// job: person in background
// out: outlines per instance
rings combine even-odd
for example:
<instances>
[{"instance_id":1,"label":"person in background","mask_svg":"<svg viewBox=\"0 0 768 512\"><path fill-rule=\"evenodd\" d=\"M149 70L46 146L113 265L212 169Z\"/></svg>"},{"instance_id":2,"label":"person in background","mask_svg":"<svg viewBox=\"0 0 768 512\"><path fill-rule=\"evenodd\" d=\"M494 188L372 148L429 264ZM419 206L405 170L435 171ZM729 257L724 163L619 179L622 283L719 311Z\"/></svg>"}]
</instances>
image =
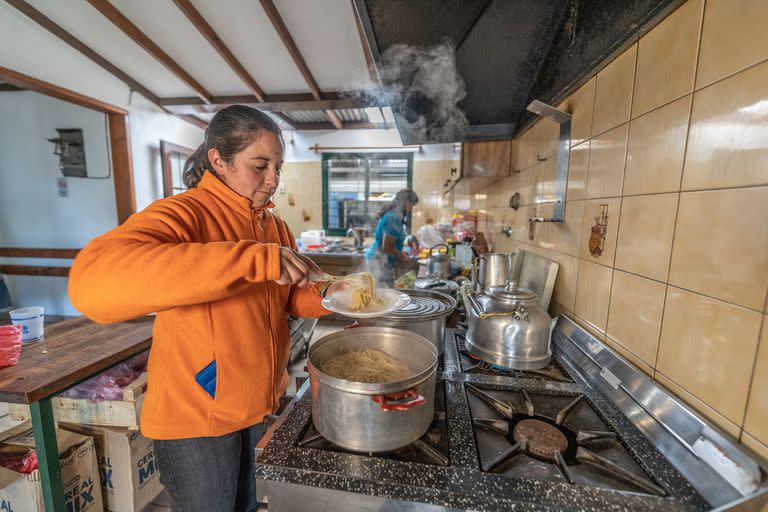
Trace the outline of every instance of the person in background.
<instances>
[{"instance_id":1,"label":"person in background","mask_svg":"<svg viewBox=\"0 0 768 512\"><path fill-rule=\"evenodd\" d=\"M156 312L154 335L148 366L148 387L141 415L141 433L153 440L160 473L174 512L220 512L257 510L253 467L255 446L263 434L262 417L275 412L288 383L287 364L291 347L286 314L311 318L329 313L320 305L325 292L344 287L308 282L309 273L323 273L307 258L297 253L293 235L284 221L271 211L283 164L284 146L279 127L266 113L246 106L232 105L217 112L206 129L204 142L185 163L183 179L189 191L155 202L117 228L91 241L77 256L70 272L69 295L75 308L97 322L119 322Z\"/></svg>"},{"instance_id":2,"label":"person in background","mask_svg":"<svg viewBox=\"0 0 768 512\"><path fill-rule=\"evenodd\" d=\"M394 286L397 271L403 267L407 267L411 258L402 251L406 237L405 224L405 216L410 213L419 200L417 195L413 190L405 188L397 192L393 200L382 208L377 217L378 221L372 245L366 253L366 260L369 271L374 275L379 283L386 286Z\"/></svg>"}]
</instances>

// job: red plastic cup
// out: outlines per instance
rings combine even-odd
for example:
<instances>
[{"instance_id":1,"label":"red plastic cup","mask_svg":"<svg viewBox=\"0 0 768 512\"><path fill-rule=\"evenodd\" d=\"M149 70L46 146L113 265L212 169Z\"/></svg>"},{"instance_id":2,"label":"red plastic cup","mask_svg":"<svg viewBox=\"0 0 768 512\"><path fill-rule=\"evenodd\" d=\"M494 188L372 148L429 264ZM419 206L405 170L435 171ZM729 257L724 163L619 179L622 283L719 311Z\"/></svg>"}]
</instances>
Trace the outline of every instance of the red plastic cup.
<instances>
[{"instance_id":1,"label":"red plastic cup","mask_svg":"<svg viewBox=\"0 0 768 512\"><path fill-rule=\"evenodd\" d=\"M0 367L12 366L18 363L21 354L22 336L22 326L18 325L12 325L10 326L0 326Z\"/></svg>"}]
</instances>

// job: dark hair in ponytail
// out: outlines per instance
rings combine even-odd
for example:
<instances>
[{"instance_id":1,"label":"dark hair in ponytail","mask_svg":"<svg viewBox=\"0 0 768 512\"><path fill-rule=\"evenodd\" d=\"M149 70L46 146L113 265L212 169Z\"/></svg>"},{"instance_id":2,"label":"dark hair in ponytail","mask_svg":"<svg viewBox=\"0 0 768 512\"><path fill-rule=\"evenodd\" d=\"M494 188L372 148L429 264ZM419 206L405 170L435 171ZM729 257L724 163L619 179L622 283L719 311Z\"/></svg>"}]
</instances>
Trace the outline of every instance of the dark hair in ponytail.
<instances>
[{"instance_id":1,"label":"dark hair in ponytail","mask_svg":"<svg viewBox=\"0 0 768 512\"><path fill-rule=\"evenodd\" d=\"M205 130L204 141L190 157L185 161L182 180L187 188L195 188L198 184L206 170L211 170L211 165L208 158L208 151L212 148L217 149L222 158L227 162L231 162L235 155L245 149L259 136L259 132L263 130L280 135L281 131L276 122L267 114L260 110L243 105L231 105L217 112Z\"/></svg>"},{"instance_id":2,"label":"dark hair in ponytail","mask_svg":"<svg viewBox=\"0 0 768 512\"><path fill-rule=\"evenodd\" d=\"M386 204L382 207L377 215L376 219L380 219L388 212L393 210L401 216L404 212L406 202L410 202L413 206L419 202L418 196L412 189L406 188L398 191L392 201Z\"/></svg>"}]
</instances>

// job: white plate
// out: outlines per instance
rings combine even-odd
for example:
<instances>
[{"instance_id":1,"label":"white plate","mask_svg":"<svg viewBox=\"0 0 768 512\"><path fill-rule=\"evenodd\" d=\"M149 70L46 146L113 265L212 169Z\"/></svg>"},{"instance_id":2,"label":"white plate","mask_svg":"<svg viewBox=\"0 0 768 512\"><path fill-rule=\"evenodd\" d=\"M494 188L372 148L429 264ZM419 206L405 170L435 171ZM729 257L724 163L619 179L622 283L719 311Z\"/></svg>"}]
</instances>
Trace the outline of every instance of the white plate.
<instances>
[{"instance_id":1,"label":"white plate","mask_svg":"<svg viewBox=\"0 0 768 512\"><path fill-rule=\"evenodd\" d=\"M379 317L400 309L410 304L411 299L409 295L394 289L386 288L377 288L376 294L384 300L384 303L379 305L375 310L352 310L350 306L353 292L352 290L346 290L335 293L323 299L322 304L327 310L353 318L372 318Z\"/></svg>"}]
</instances>

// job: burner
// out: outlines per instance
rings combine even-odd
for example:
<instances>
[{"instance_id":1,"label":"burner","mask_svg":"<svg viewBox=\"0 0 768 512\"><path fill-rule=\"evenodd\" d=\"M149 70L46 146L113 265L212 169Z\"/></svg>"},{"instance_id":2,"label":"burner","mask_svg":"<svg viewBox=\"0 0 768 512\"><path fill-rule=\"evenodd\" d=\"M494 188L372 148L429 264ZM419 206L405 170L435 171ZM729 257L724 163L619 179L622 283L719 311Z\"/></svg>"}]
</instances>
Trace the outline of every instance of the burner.
<instances>
[{"instance_id":1,"label":"burner","mask_svg":"<svg viewBox=\"0 0 768 512\"><path fill-rule=\"evenodd\" d=\"M619 441L616 432L610 432L583 395L541 395L529 393L523 389L486 390L467 382L466 389L475 400L469 401L476 433L476 439L483 471L515 475L547 475L554 479L558 473L569 484L596 485L627 490L639 490L664 497L667 492L651 480ZM501 416L503 420L488 418L489 413ZM556 467L553 473L546 468Z\"/></svg>"},{"instance_id":2,"label":"burner","mask_svg":"<svg viewBox=\"0 0 768 512\"><path fill-rule=\"evenodd\" d=\"M559 382L573 382L562 369L554 360L547 367L536 370L518 370L504 367L499 365L488 363L471 354L466 350L464 334L457 332L455 336L458 351L461 359L460 364L462 371L466 373L491 375L500 376L508 376L518 378L526 378L548 380Z\"/></svg>"},{"instance_id":3,"label":"burner","mask_svg":"<svg viewBox=\"0 0 768 512\"><path fill-rule=\"evenodd\" d=\"M563 454L568 447L568 440L564 434L556 427L540 419L528 418L520 421L514 426L513 436L516 442L524 442L526 446L525 451L531 455L553 463L557 461L556 453Z\"/></svg>"},{"instance_id":4,"label":"burner","mask_svg":"<svg viewBox=\"0 0 768 512\"><path fill-rule=\"evenodd\" d=\"M396 311L391 312L386 316L397 317L412 318L418 316L437 315L445 313L456 304L451 302L446 298L441 298L429 296L410 295L411 299L410 304Z\"/></svg>"}]
</instances>

